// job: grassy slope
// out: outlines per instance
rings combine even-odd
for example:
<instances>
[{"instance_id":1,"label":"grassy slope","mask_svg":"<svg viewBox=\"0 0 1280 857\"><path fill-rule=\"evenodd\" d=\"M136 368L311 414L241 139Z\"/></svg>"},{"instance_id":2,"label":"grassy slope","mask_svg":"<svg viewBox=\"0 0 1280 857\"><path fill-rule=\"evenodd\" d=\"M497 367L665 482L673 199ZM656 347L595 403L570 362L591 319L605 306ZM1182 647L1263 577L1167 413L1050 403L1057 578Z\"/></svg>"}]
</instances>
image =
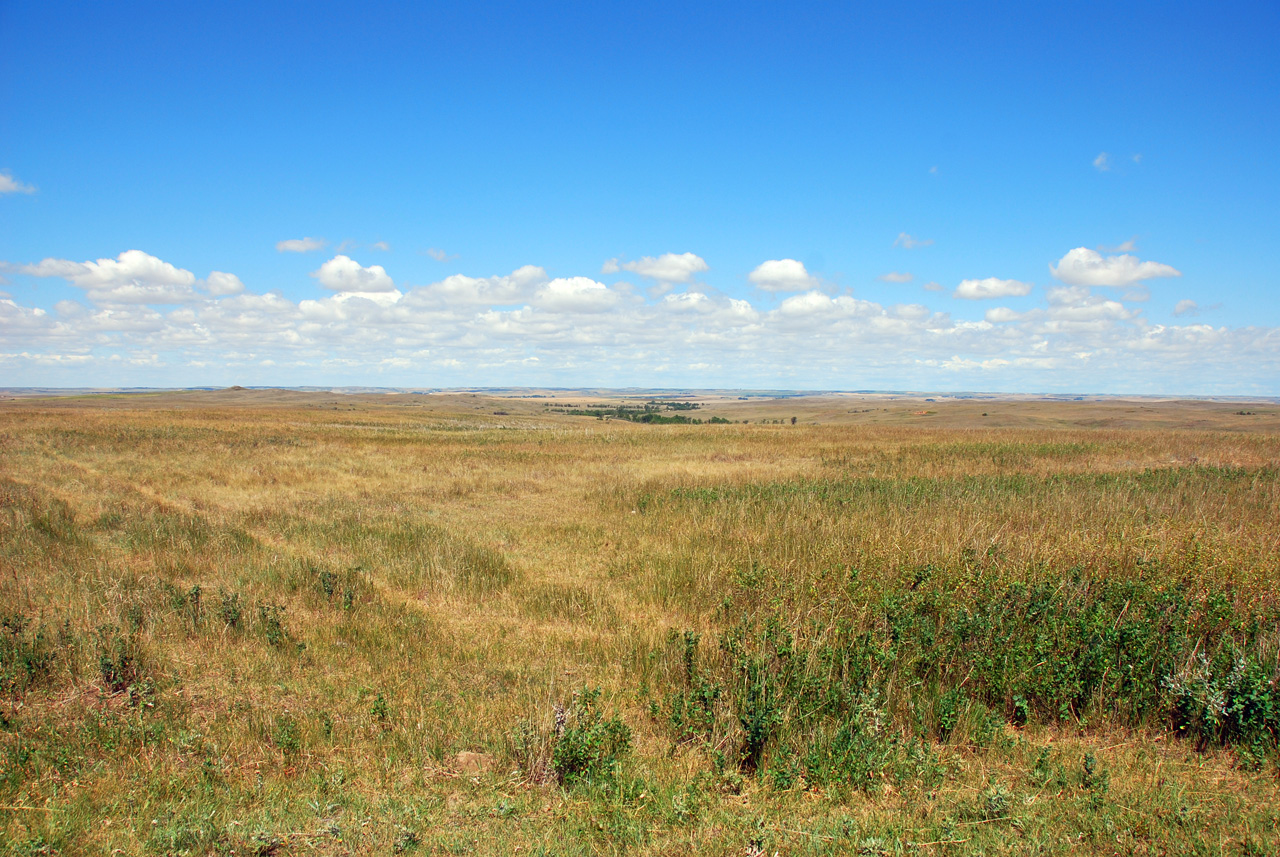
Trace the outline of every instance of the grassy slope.
<instances>
[{"instance_id":1,"label":"grassy slope","mask_svg":"<svg viewBox=\"0 0 1280 857\"><path fill-rule=\"evenodd\" d=\"M1276 639L1278 409L1189 403L924 402L880 399L715 400L701 414L751 420L748 426L644 426L547 414L544 402L463 395L397 398L215 393L6 403L0 411L0 589L4 659L0 840L14 853L385 853L391 851L646 853L899 853L1274 853L1280 847L1273 743L1174 716L1157 657L1144 686L1155 698L1143 709L1107 668L1070 686L1032 681L1042 666L985 667L1013 636L1034 653L1034 624L976 609L1039 585L1056 594L1062 647L1128 628L1145 645L1137 608L1176 589L1188 618L1171 669L1187 680L1209 650L1208 692L1223 684L1232 656L1248 655L1275 687ZM553 710L584 687L601 687L600 711L628 725L634 746L614 774L572 787L546 786ZM749 706L768 721L758 758L746 758ZM1136 582L1149 587L1124 599L1105 587ZM719 695L701 710L687 707L710 687ZM457 753L482 752L478 774ZM855 677L854 654L873 665Z\"/></svg>"}]
</instances>

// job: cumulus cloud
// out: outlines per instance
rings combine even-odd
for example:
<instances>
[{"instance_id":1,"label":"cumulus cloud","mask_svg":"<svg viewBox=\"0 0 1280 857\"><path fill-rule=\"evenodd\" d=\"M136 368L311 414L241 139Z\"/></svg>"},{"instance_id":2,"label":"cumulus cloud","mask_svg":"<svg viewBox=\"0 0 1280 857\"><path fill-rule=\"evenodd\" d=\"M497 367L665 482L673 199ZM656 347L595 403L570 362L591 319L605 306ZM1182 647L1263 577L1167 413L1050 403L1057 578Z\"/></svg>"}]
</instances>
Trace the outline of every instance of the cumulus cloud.
<instances>
[{"instance_id":1,"label":"cumulus cloud","mask_svg":"<svg viewBox=\"0 0 1280 857\"><path fill-rule=\"evenodd\" d=\"M432 247L426 250L426 255L439 262L443 262L458 258L448 254L442 249Z\"/></svg>"},{"instance_id":2,"label":"cumulus cloud","mask_svg":"<svg viewBox=\"0 0 1280 857\"><path fill-rule=\"evenodd\" d=\"M211 295L220 296L234 295L242 293L245 289L244 285L236 275L218 271L212 271L205 282L207 290Z\"/></svg>"},{"instance_id":3,"label":"cumulus cloud","mask_svg":"<svg viewBox=\"0 0 1280 857\"><path fill-rule=\"evenodd\" d=\"M932 292L940 292L946 289L939 283L935 281L931 281L921 286L924 290Z\"/></svg>"},{"instance_id":4,"label":"cumulus cloud","mask_svg":"<svg viewBox=\"0 0 1280 857\"><path fill-rule=\"evenodd\" d=\"M1176 316L1192 315L1193 316L1199 314L1199 307L1196 301L1189 299L1179 300L1172 313Z\"/></svg>"},{"instance_id":5,"label":"cumulus cloud","mask_svg":"<svg viewBox=\"0 0 1280 857\"><path fill-rule=\"evenodd\" d=\"M953 293L954 297L971 300L1020 296L1024 296L1030 293L1033 284L1010 279L1002 279L991 277L983 279L967 279L962 281Z\"/></svg>"},{"instance_id":6,"label":"cumulus cloud","mask_svg":"<svg viewBox=\"0 0 1280 857\"><path fill-rule=\"evenodd\" d=\"M709 310L713 308L712 301L707 295L699 292L683 292L666 295L660 305L665 308L679 312Z\"/></svg>"},{"instance_id":7,"label":"cumulus cloud","mask_svg":"<svg viewBox=\"0 0 1280 857\"><path fill-rule=\"evenodd\" d=\"M882 305L844 295L833 298L818 291L811 291L804 294L790 297L783 301L777 311L780 316L791 318L816 316L826 320L863 315L880 315L883 310Z\"/></svg>"},{"instance_id":8,"label":"cumulus cloud","mask_svg":"<svg viewBox=\"0 0 1280 857\"><path fill-rule=\"evenodd\" d=\"M539 266L525 265L508 275L477 278L459 274L453 275L439 282L411 291L409 297L411 301L455 306L502 305L521 303L530 299L535 289L549 280L546 271Z\"/></svg>"},{"instance_id":9,"label":"cumulus cloud","mask_svg":"<svg viewBox=\"0 0 1280 857\"><path fill-rule=\"evenodd\" d=\"M365 293L395 292L395 284L381 265L363 267L347 256L339 254L323 264L318 270L310 273L322 287L337 292Z\"/></svg>"},{"instance_id":10,"label":"cumulus cloud","mask_svg":"<svg viewBox=\"0 0 1280 857\"><path fill-rule=\"evenodd\" d=\"M18 272L39 277L62 277L76 287L85 289L90 300L96 303L137 304L175 304L188 302L198 297L194 289L196 278L192 272L176 267L140 250L123 251L116 259L101 258L95 261L79 262L62 259L47 258L36 264L17 267Z\"/></svg>"},{"instance_id":11,"label":"cumulus cloud","mask_svg":"<svg viewBox=\"0 0 1280 857\"><path fill-rule=\"evenodd\" d=\"M7 171L0 171L0 195L14 193L30 194L35 193L36 189L34 186L24 183L15 178L12 173Z\"/></svg>"},{"instance_id":12,"label":"cumulus cloud","mask_svg":"<svg viewBox=\"0 0 1280 857\"><path fill-rule=\"evenodd\" d=\"M1079 247L1067 252L1056 265L1050 265L1050 271L1055 278L1070 285L1105 286L1126 286L1146 279L1181 276L1181 272L1168 265L1149 261L1144 262L1131 255L1104 256L1089 248Z\"/></svg>"},{"instance_id":13,"label":"cumulus cloud","mask_svg":"<svg viewBox=\"0 0 1280 857\"><path fill-rule=\"evenodd\" d=\"M377 241L371 245L371 249L378 251L390 251L391 247L387 241Z\"/></svg>"},{"instance_id":14,"label":"cumulus cloud","mask_svg":"<svg viewBox=\"0 0 1280 857\"><path fill-rule=\"evenodd\" d=\"M667 253L657 257L643 257L637 261L621 262L616 258L606 261L600 272L605 274L616 273L622 270L631 271L643 277L663 283L691 283L696 275L709 269L708 264L700 257L690 252L681 254Z\"/></svg>"},{"instance_id":15,"label":"cumulus cloud","mask_svg":"<svg viewBox=\"0 0 1280 857\"><path fill-rule=\"evenodd\" d=\"M538 289L534 296L534 306L555 312L588 313L602 312L611 308L619 302L620 296L603 284L586 277L556 278Z\"/></svg>"},{"instance_id":16,"label":"cumulus cloud","mask_svg":"<svg viewBox=\"0 0 1280 857\"><path fill-rule=\"evenodd\" d=\"M1127 308L1121 302L1095 295L1088 286L1061 286L1048 289L1045 295L1050 308L1042 316L1052 322L1062 324L1083 324L1097 326L1098 323L1112 321L1126 321L1138 318L1140 311Z\"/></svg>"},{"instance_id":17,"label":"cumulus cloud","mask_svg":"<svg viewBox=\"0 0 1280 857\"><path fill-rule=\"evenodd\" d=\"M892 246L898 246L907 249L929 246L934 243L934 239L920 239L912 236L905 232L900 232Z\"/></svg>"},{"instance_id":18,"label":"cumulus cloud","mask_svg":"<svg viewBox=\"0 0 1280 857\"><path fill-rule=\"evenodd\" d=\"M1101 172L1105 172L1110 170L1110 154L1104 151L1098 154L1092 162L1095 169Z\"/></svg>"},{"instance_id":19,"label":"cumulus cloud","mask_svg":"<svg viewBox=\"0 0 1280 857\"><path fill-rule=\"evenodd\" d=\"M0 296L0 330L5 331L0 371L15 384L123 384L122 367L133 384L208 383L202 371L259 372L253 383L354 383L421 384L425 372L442 385L583 383L583 372L613 386L643 384L658 376L678 385L847 387L856 373L860 385L919 389L939 384L939 373L973 373L972 383L997 383L1003 388L1078 389L1081 378L1105 379L1110 391L1167 390L1186 392L1263 389L1280 375L1280 329L1259 327L1233 329L1198 323L1153 324L1136 307L1108 297L1090 285L1057 283L1017 308L989 304L961 319L921 304L886 305L812 288L796 291L771 308L699 288L648 300L623 283L607 285L587 276L552 278L532 264L502 277L453 277L408 292L366 290L376 271L353 264L324 298L296 301L278 293L254 294L233 274L212 271L205 279L137 252L91 263L52 259L34 265L6 267L12 275L60 276L92 293L121 284L191 291L174 305L63 300L44 309ZM1186 315L1211 309L1186 303L1174 308Z\"/></svg>"},{"instance_id":20,"label":"cumulus cloud","mask_svg":"<svg viewBox=\"0 0 1280 857\"><path fill-rule=\"evenodd\" d=\"M890 283L910 283L913 279L913 275L908 272L895 272L887 273L878 277L879 281Z\"/></svg>"},{"instance_id":21,"label":"cumulus cloud","mask_svg":"<svg viewBox=\"0 0 1280 857\"><path fill-rule=\"evenodd\" d=\"M996 307L987 310L984 315L986 321L994 323L1006 323L1019 321L1023 318L1023 314L1006 307Z\"/></svg>"},{"instance_id":22,"label":"cumulus cloud","mask_svg":"<svg viewBox=\"0 0 1280 857\"><path fill-rule=\"evenodd\" d=\"M120 253L116 259L101 258L94 262L75 262L70 260L47 258L34 265L22 266L19 270L24 273L40 277L57 276L65 278L80 288L110 287L125 283L146 285L189 286L195 283L195 275L188 271L174 266L140 250L130 250Z\"/></svg>"},{"instance_id":23,"label":"cumulus cloud","mask_svg":"<svg viewBox=\"0 0 1280 857\"><path fill-rule=\"evenodd\" d=\"M325 239L308 237L300 239L290 239L277 242L276 246L277 252L286 252L303 253L317 251L323 249L328 243Z\"/></svg>"},{"instance_id":24,"label":"cumulus cloud","mask_svg":"<svg viewBox=\"0 0 1280 857\"><path fill-rule=\"evenodd\" d=\"M766 260L748 275L748 280L766 292L796 292L814 289L820 285L820 281L809 273L800 261L792 259Z\"/></svg>"}]
</instances>

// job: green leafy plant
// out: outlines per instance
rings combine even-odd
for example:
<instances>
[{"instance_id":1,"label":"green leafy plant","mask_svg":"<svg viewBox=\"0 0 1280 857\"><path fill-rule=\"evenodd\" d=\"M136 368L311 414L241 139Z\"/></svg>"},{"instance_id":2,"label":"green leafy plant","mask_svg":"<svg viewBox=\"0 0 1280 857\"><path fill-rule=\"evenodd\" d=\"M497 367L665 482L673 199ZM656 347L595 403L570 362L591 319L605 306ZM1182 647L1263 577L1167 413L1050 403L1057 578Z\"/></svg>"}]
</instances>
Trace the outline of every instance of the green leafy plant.
<instances>
[{"instance_id":1,"label":"green leafy plant","mask_svg":"<svg viewBox=\"0 0 1280 857\"><path fill-rule=\"evenodd\" d=\"M610 778L615 774L618 763L629 752L631 744L631 731L619 716L605 717L598 709L600 690L587 688L575 694L569 706L564 709L563 721L558 727L551 755L552 766L559 781L567 786L579 782Z\"/></svg>"},{"instance_id":2,"label":"green leafy plant","mask_svg":"<svg viewBox=\"0 0 1280 857\"><path fill-rule=\"evenodd\" d=\"M243 607L239 593L235 592L220 590L217 611L217 616L226 629L238 629L241 624L243 613Z\"/></svg>"}]
</instances>

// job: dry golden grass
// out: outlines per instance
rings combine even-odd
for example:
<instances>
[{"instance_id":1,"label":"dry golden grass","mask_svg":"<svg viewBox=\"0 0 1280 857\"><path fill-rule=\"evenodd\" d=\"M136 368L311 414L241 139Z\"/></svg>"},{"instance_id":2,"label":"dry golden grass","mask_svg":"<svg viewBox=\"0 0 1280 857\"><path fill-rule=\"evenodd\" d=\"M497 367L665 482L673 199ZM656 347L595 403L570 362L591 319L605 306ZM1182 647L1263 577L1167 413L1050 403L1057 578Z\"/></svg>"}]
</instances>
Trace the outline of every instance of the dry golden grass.
<instances>
[{"instance_id":1,"label":"dry golden grass","mask_svg":"<svg viewBox=\"0 0 1280 857\"><path fill-rule=\"evenodd\" d=\"M1173 402L934 401L852 396L751 401L704 395L698 416L732 419L735 425L652 426L554 413L551 406L605 402L607 397L367 396L231 391L224 392L0 402L0 614L27 620L18 642L43 626L52 658L45 673L10 683L3 696L0 841L14 853L453 853L772 853L1189 853L1266 853L1278 847L1275 760L1245 771L1234 748L1198 750L1154 725L1112 723L1097 704L1061 722L1010 728L987 750L965 743L966 719L950 741L927 740L933 773L874 788L779 786L766 772L738 774L697 743L679 743L653 709L680 681L672 634L700 631L708 648L743 615L778 615L800 642L820 611L867 619L877 610L871 596L924 567L948 593L1001 582L1054 582L1072 568L1094 580L1182 580L1191 590L1226 591L1241 616L1274 604L1280 575L1280 406ZM584 687L603 688L601 707L625 720L635 740L620 777L597 787L531 785L511 744L522 719L549 730L553 707ZM121 645L138 661L138 690L110 687L101 664ZM840 602L830 570L857 568L864 593ZM1084 754L1095 753L1108 789L1081 785ZM461 771L456 753L486 753L486 771ZM755 568L766 578L749 593L741 580ZM1030 773L1043 746L1051 749L1049 768ZM912 697L900 696L891 710L904 719Z\"/></svg>"}]
</instances>

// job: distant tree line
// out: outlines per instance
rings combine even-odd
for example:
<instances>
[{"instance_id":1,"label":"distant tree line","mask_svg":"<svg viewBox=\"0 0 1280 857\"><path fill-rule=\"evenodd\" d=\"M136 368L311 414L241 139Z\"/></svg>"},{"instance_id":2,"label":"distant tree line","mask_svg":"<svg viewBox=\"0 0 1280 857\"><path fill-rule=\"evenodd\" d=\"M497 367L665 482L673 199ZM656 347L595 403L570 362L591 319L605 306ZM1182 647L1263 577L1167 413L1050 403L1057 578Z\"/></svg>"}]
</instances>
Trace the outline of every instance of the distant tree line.
<instances>
[{"instance_id":1,"label":"distant tree line","mask_svg":"<svg viewBox=\"0 0 1280 857\"><path fill-rule=\"evenodd\" d=\"M550 408L552 412L575 416L588 416L600 419L617 419L646 424L703 424L704 420L686 416L680 413L667 414L662 411L690 411L700 409L700 404L692 402L652 401L639 405L599 405L583 407ZM728 424L732 421L722 417L714 416L704 422L711 424Z\"/></svg>"}]
</instances>

